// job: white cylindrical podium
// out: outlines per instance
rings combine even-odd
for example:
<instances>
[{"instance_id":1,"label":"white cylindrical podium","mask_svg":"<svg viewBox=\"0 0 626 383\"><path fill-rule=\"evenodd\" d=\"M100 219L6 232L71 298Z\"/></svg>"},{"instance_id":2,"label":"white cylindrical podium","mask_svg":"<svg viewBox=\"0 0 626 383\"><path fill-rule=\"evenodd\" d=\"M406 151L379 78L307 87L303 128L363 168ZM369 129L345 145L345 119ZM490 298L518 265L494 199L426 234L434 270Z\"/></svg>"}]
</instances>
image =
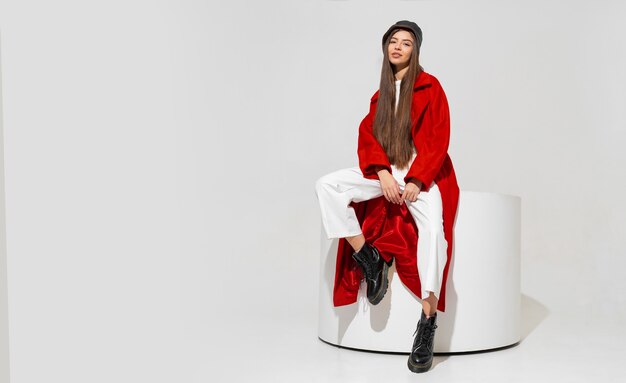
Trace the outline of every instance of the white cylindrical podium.
<instances>
[{"instance_id":1,"label":"white cylindrical podium","mask_svg":"<svg viewBox=\"0 0 626 383\"><path fill-rule=\"evenodd\" d=\"M434 352L461 352L485 350L516 344L520 339L521 296L520 291L520 264L521 198L493 193L461 191L454 232L454 247L447 281L446 302L446 311L438 313ZM373 351L409 353L413 342L413 334L420 316L421 300L404 286L395 272L395 262L389 271L389 288L383 300L377 305L371 305L366 298L366 283L362 282L357 302L347 306L333 307L333 290L338 240L328 240L322 227L319 302L319 320L318 335L321 340L339 346Z\"/></svg>"}]
</instances>

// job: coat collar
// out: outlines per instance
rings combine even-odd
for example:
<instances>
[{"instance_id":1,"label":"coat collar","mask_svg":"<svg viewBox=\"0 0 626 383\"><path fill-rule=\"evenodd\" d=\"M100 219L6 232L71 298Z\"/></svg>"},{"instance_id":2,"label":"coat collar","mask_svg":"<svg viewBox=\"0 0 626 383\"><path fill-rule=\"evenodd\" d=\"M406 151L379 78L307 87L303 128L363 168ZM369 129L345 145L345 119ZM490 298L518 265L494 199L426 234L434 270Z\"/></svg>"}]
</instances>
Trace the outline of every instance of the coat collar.
<instances>
[{"instance_id":1,"label":"coat collar","mask_svg":"<svg viewBox=\"0 0 626 383\"><path fill-rule=\"evenodd\" d=\"M423 70L416 78L414 84L414 88L413 86L414 91L418 89L427 85L431 85L432 83L432 76ZM373 102L377 100L379 96L379 91L378 89L372 97L371 100Z\"/></svg>"}]
</instances>

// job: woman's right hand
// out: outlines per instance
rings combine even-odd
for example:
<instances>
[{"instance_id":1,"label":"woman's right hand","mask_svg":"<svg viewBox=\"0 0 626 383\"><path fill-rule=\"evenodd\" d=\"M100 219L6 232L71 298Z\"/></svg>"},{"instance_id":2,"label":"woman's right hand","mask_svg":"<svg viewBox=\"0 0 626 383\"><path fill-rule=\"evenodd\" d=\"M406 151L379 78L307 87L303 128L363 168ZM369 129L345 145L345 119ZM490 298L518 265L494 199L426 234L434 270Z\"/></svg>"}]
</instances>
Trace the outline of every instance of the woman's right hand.
<instances>
[{"instance_id":1,"label":"woman's right hand","mask_svg":"<svg viewBox=\"0 0 626 383\"><path fill-rule=\"evenodd\" d=\"M398 204L402 204L402 197L400 188L398 183L395 179L387 169L384 169L377 172L379 178L382 191L387 201Z\"/></svg>"}]
</instances>

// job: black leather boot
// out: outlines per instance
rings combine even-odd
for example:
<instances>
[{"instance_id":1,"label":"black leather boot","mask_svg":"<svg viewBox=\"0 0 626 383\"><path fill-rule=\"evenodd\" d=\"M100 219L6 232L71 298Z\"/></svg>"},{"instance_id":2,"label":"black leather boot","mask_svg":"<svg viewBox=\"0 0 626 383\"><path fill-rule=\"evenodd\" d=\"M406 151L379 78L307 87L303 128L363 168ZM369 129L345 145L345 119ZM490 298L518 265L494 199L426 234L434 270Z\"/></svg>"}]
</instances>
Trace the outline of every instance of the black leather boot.
<instances>
[{"instance_id":1,"label":"black leather boot","mask_svg":"<svg viewBox=\"0 0 626 383\"><path fill-rule=\"evenodd\" d=\"M367 296L370 303L374 305L378 304L383 298L386 292L388 285L388 268L389 266L380 255L379 251L373 246L367 243L366 242L359 252L353 253L352 257L362 269L367 283Z\"/></svg>"},{"instance_id":2,"label":"black leather boot","mask_svg":"<svg viewBox=\"0 0 626 383\"><path fill-rule=\"evenodd\" d=\"M438 326L436 324L437 313L433 314L430 318L426 318L426 315L422 309L421 317L417 325L417 328L414 334L415 338L413 344L411 353L408 359L408 367L411 371L416 373L425 372L429 370L432 364L433 358L433 349L435 330Z\"/></svg>"}]
</instances>

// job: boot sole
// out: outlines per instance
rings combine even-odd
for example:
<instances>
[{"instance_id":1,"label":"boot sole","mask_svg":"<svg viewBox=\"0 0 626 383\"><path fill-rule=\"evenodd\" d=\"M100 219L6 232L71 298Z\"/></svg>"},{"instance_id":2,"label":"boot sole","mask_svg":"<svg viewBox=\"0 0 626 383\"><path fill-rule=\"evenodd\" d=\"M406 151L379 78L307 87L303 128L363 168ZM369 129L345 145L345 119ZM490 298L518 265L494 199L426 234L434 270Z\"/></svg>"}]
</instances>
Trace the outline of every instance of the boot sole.
<instances>
[{"instance_id":1,"label":"boot sole","mask_svg":"<svg viewBox=\"0 0 626 383\"><path fill-rule=\"evenodd\" d=\"M388 288L388 269L389 267L386 262L383 262L383 271L382 269L383 277L383 282L381 287L377 294L371 299L368 298L368 299L372 305L377 305L384 297Z\"/></svg>"},{"instance_id":2,"label":"boot sole","mask_svg":"<svg viewBox=\"0 0 626 383\"><path fill-rule=\"evenodd\" d=\"M432 364L432 358L429 363L421 364L413 364L413 363L410 357L409 358L407 364L410 371L414 372L415 373L420 373L428 371L431 368Z\"/></svg>"}]
</instances>

